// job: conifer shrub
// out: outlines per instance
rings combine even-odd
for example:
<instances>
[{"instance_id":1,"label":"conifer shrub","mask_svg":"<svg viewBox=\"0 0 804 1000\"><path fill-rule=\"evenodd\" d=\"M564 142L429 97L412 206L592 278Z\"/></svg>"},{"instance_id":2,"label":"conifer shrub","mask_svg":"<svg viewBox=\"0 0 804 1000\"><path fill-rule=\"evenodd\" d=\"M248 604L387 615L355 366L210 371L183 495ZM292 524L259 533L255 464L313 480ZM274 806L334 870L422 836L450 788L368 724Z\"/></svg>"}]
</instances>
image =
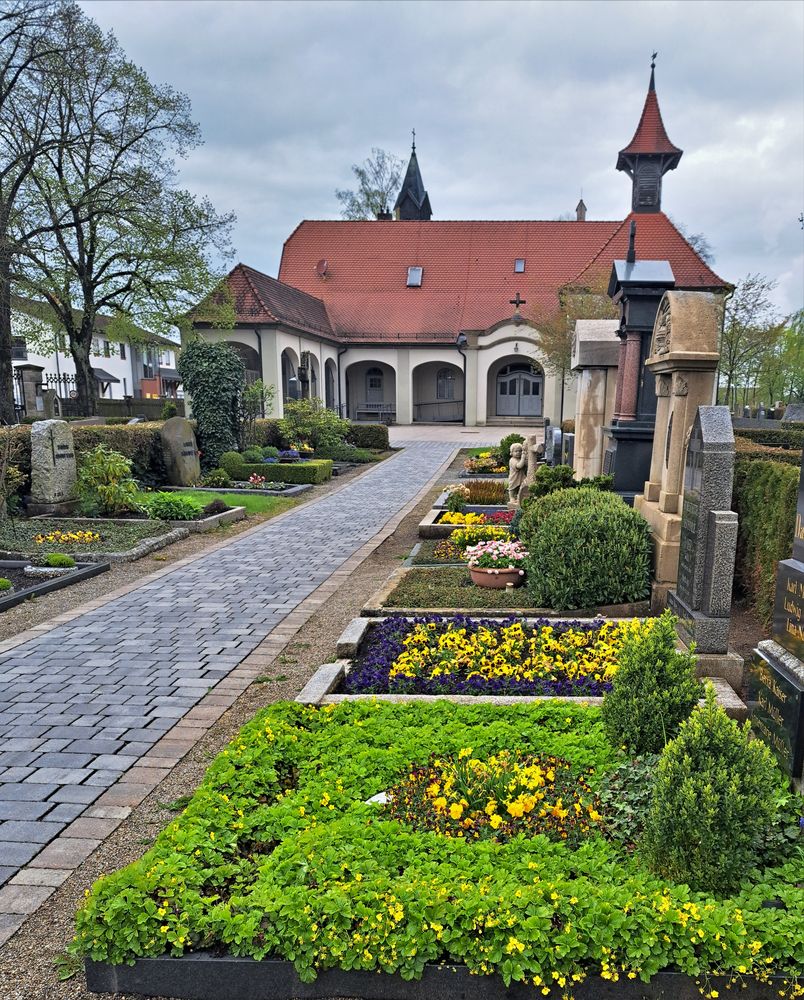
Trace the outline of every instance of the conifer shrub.
<instances>
[{"instance_id":1,"label":"conifer shrub","mask_svg":"<svg viewBox=\"0 0 804 1000\"><path fill-rule=\"evenodd\" d=\"M762 741L750 739L750 722L741 727L717 705L713 687L709 686L705 702L680 726L679 735L664 748L658 766L651 807L641 845L642 854L653 871L661 877L688 884L692 890L722 894L735 890L756 861L763 833L774 816L781 777L770 749Z\"/></svg>"},{"instance_id":2,"label":"conifer shrub","mask_svg":"<svg viewBox=\"0 0 804 1000\"><path fill-rule=\"evenodd\" d=\"M660 752L668 741L675 737L682 722L688 718L702 694L701 684L696 680L694 652L681 652L676 649L675 618L667 611L654 621L652 628L627 637L620 652L618 670L614 677L612 690L605 696L602 711L605 728L613 745L625 747L629 753L637 755Z\"/></svg>"},{"instance_id":3,"label":"conifer shrub","mask_svg":"<svg viewBox=\"0 0 804 1000\"><path fill-rule=\"evenodd\" d=\"M0 592L8 592L13 590L13 586L12 582L8 579L0 576Z\"/></svg>"},{"instance_id":4,"label":"conifer shrub","mask_svg":"<svg viewBox=\"0 0 804 1000\"><path fill-rule=\"evenodd\" d=\"M496 450L499 456L501 464L508 464L510 457L510 449L512 444L517 443L523 443L525 439L523 436L517 433L511 433L503 438Z\"/></svg>"}]
</instances>

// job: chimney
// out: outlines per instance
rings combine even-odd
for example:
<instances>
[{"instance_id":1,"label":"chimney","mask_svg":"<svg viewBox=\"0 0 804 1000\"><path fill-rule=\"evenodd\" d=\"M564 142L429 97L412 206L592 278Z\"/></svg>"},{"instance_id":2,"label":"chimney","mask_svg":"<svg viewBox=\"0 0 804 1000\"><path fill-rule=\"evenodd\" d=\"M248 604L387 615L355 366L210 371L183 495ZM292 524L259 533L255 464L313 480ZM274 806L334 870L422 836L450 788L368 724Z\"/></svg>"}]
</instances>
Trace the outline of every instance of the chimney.
<instances>
[{"instance_id":1,"label":"chimney","mask_svg":"<svg viewBox=\"0 0 804 1000\"><path fill-rule=\"evenodd\" d=\"M631 220L629 230L629 242L626 260L627 263L636 263L635 249L636 221Z\"/></svg>"},{"instance_id":2,"label":"chimney","mask_svg":"<svg viewBox=\"0 0 804 1000\"><path fill-rule=\"evenodd\" d=\"M382 210L376 213L377 221L392 221L393 219L392 213L388 209L386 205Z\"/></svg>"},{"instance_id":3,"label":"chimney","mask_svg":"<svg viewBox=\"0 0 804 1000\"><path fill-rule=\"evenodd\" d=\"M581 197L576 207L576 221L581 222L586 222L587 207Z\"/></svg>"}]
</instances>

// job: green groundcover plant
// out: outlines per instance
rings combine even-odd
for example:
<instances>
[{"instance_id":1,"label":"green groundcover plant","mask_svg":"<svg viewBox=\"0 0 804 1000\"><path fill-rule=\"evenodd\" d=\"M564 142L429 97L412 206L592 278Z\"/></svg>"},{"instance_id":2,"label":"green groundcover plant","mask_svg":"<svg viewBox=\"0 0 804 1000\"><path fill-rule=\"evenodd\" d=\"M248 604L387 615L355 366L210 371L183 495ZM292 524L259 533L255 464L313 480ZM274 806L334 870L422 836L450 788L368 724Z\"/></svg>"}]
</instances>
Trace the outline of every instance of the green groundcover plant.
<instances>
[{"instance_id":1,"label":"green groundcover plant","mask_svg":"<svg viewBox=\"0 0 804 1000\"><path fill-rule=\"evenodd\" d=\"M716 969L796 971L804 965L804 858L794 846L776 867L746 871L739 891L720 899L653 875L636 852L628 853L616 839L594 831L575 848L542 835L473 840L415 827L393 819L388 806L368 800L403 781L437 754L460 760L461 750L483 760L500 753L560 757L586 778L592 793L622 759L607 741L598 709L556 702L506 707L446 703L394 705L368 700L318 708L280 702L259 713L215 760L183 814L168 825L141 860L96 882L78 914L72 953L116 963L210 947L259 959L268 956L290 959L305 982L325 968L384 970L411 979L421 976L425 963L442 959L464 963L476 974L499 973L506 982L523 979L542 989L570 987L589 974L646 979L671 966L693 976Z\"/></svg>"}]
</instances>

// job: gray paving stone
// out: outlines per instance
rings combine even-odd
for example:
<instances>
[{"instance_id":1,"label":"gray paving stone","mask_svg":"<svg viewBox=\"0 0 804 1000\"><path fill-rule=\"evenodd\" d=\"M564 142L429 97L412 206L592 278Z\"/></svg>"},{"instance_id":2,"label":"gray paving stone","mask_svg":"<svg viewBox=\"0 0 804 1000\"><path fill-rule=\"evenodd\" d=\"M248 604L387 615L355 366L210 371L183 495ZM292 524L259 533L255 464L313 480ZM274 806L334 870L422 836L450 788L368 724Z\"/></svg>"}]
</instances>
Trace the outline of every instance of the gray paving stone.
<instances>
[{"instance_id":1,"label":"gray paving stone","mask_svg":"<svg viewBox=\"0 0 804 1000\"><path fill-rule=\"evenodd\" d=\"M52 822L48 821L8 821L0 823L0 842L30 842L34 844L42 844L47 843L57 835L63 827L64 823ZM0 845L0 853L4 846Z\"/></svg>"},{"instance_id":2,"label":"gray paving stone","mask_svg":"<svg viewBox=\"0 0 804 1000\"><path fill-rule=\"evenodd\" d=\"M32 784L5 781L3 775L3 779L0 783L0 801L44 801L58 789L58 785Z\"/></svg>"},{"instance_id":3,"label":"gray paving stone","mask_svg":"<svg viewBox=\"0 0 804 1000\"><path fill-rule=\"evenodd\" d=\"M64 803L74 803L91 804L101 793L101 789L96 787L89 787L86 785L65 785L54 790L48 798L49 802Z\"/></svg>"},{"instance_id":4,"label":"gray paving stone","mask_svg":"<svg viewBox=\"0 0 804 1000\"><path fill-rule=\"evenodd\" d=\"M31 802L22 800L8 801L4 801L0 800L0 820L36 820L40 818L51 809L51 804L47 802Z\"/></svg>"},{"instance_id":5,"label":"gray paving stone","mask_svg":"<svg viewBox=\"0 0 804 1000\"><path fill-rule=\"evenodd\" d=\"M85 803L60 803L54 807L47 815L47 820L52 822L57 821L65 823L69 823L83 813L87 807ZM101 790L98 790L99 795Z\"/></svg>"},{"instance_id":6,"label":"gray paving stone","mask_svg":"<svg viewBox=\"0 0 804 1000\"><path fill-rule=\"evenodd\" d=\"M25 779L30 783L39 783L69 785L78 785L92 773L88 768L77 768L73 769L65 767L63 768L43 768L29 769L32 773Z\"/></svg>"},{"instance_id":7,"label":"gray paving stone","mask_svg":"<svg viewBox=\"0 0 804 1000\"><path fill-rule=\"evenodd\" d=\"M14 866L15 870L21 867L29 861L40 851L42 846L40 843L18 842L6 842L2 844L2 859L6 866Z\"/></svg>"}]
</instances>

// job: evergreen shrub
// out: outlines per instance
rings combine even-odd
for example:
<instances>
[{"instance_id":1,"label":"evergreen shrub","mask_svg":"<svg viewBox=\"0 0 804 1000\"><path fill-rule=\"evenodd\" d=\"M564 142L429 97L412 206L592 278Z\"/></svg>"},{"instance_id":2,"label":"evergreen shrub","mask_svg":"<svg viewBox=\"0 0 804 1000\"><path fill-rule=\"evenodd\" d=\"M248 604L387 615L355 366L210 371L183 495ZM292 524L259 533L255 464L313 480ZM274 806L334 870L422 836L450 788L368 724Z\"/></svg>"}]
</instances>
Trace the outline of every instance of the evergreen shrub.
<instances>
[{"instance_id":1,"label":"evergreen shrub","mask_svg":"<svg viewBox=\"0 0 804 1000\"><path fill-rule=\"evenodd\" d=\"M802 461L802 454L801 449L792 449L776 446L770 446L753 441L738 434L735 438L736 460L769 461L778 462L799 467Z\"/></svg>"},{"instance_id":2,"label":"evergreen shrub","mask_svg":"<svg viewBox=\"0 0 804 1000\"><path fill-rule=\"evenodd\" d=\"M736 428L735 433L740 437L745 438L755 443L772 447L795 450L800 453L804 447L804 427L799 424L790 424L782 426L773 426L766 428Z\"/></svg>"},{"instance_id":3,"label":"evergreen shrub","mask_svg":"<svg viewBox=\"0 0 804 1000\"><path fill-rule=\"evenodd\" d=\"M76 560L71 556L61 553L49 553L44 557L43 565L49 568L74 568L76 565Z\"/></svg>"},{"instance_id":4,"label":"evergreen shrub","mask_svg":"<svg viewBox=\"0 0 804 1000\"><path fill-rule=\"evenodd\" d=\"M652 802L640 850L654 872L661 877L688 884L693 891L725 893L736 889L755 863L762 836L774 816L781 777L770 749L761 741L752 739L748 721L741 727L717 705L713 687L709 686L705 702L681 725L678 736L665 747L658 766Z\"/></svg>"},{"instance_id":5,"label":"evergreen shrub","mask_svg":"<svg viewBox=\"0 0 804 1000\"><path fill-rule=\"evenodd\" d=\"M676 649L675 618L667 611L654 621L653 626L625 639L619 658L619 667L614 677L612 690L605 696L603 706L603 722L612 745L625 747L629 753L636 755L658 753L676 734L682 722L688 718L703 693L695 675L695 656L693 652L681 652Z\"/></svg>"},{"instance_id":6,"label":"evergreen shrub","mask_svg":"<svg viewBox=\"0 0 804 1000\"><path fill-rule=\"evenodd\" d=\"M231 476L222 468L216 468L201 477L201 485L206 487L219 488L225 488L231 486Z\"/></svg>"},{"instance_id":7,"label":"evergreen shrub","mask_svg":"<svg viewBox=\"0 0 804 1000\"><path fill-rule=\"evenodd\" d=\"M497 450L501 464L507 465L510 459L510 448L513 443L523 443L525 439L523 436L517 433L512 433L502 438Z\"/></svg>"},{"instance_id":8,"label":"evergreen shrub","mask_svg":"<svg viewBox=\"0 0 804 1000\"><path fill-rule=\"evenodd\" d=\"M0 576L0 592L7 592L12 590L13 586L12 582L8 579Z\"/></svg>"},{"instance_id":9,"label":"evergreen shrub","mask_svg":"<svg viewBox=\"0 0 804 1000\"><path fill-rule=\"evenodd\" d=\"M241 452L244 462L251 463L257 463L262 461L263 457L268 457L263 455L263 448L256 446L252 446Z\"/></svg>"},{"instance_id":10,"label":"evergreen shrub","mask_svg":"<svg viewBox=\"0 0 804 1000\"><path fill-rule=\"evenodd\" d=\"M529 552L526 580L528 591L536 606L552 608L561 611L643 600L650 594L651 533L646 520L618 497L590 489L562 491L567 498L542 520L536 504L527 510L519 525L520 537Z\"/></svg>"},{"instance_id":11,"label":"evergreen shrub","mask_svg":"<svg viewBox=\"0 0 804 1000\"><path fill-rule=\"evenodd\" d=\"M579 480L575 480L573 469L569 466L564 465L554 466L542 465L537 469L533 482L530 486L526 497L522 505L526 507L535 500L558 490L587 487L603 491L611 491L613 487L613 476L603 475Z\"/></svg>"},{"instance_id":12,"label":"evergreen shrub","mask_svg":"<svg viewBox=\"0 0 804 1000\"><path fill-rule=\"evenodd\" d=\"M238 441L240 426L240 396L245 384L245 370L242 360L233 348L222 342L210 342L194 339L184 346L178 361L178 369L186 389L191 396L202 465L204 469L217 468L222 453L235 447Z\"/></svg>"},{"instance_id":13,"label":"evergreen shrub","mask_svg":"<svg viewBox=\"0 0 804 1000\"><path fill-rule=\"evenodd\" d=\"M350 426L348 421L338 416L336 412L325 407L319 398L287 401L284 405L284 416L279 423L284 446L291 449L305 442L317 450L326 446L333 446L343 443Z\"/></svg>"},{"instance_id":14,"label":"evergreen shrub","mask_svg":"<svg viewBox=\"0 0 804 1000\"><path fill-rule=\"evenodd\" d=\"M194 520L199 518L204 507L203 503L194 497L179 493L165 491L145 494L140 498L140 504L151 519L167 521Z\"/></svg>"},{"instance_id":15,"label":"evergreen shrub","mask_svg":"<svg viewBox=\"0 0 804 1000\"><path fill-rule=\"evenodd\" d=\"M353 424L349 425L346 435L346 442L356 447L380 451L386 451L390 448L388 427L381 424Z\"/></svg>"},{"instance_id":16,"label":"evergreen shrub","mask_svg":"<svg viewBox=\"0 0 804 1000\"><path fill-rule=\"evenodd\" d=\"M341 462L352 462L358 464L364 464L379 461L379 456L366 448L358 448L345 442L341 442L318 447L315 452L315 456Z\"/></svg>"},{"instance_id":17,"label":"evergreen shrub","mask_svg":"<svg viewBox=\"0 0 804 1000\"><path fill-rule=\"evenodd\" d=\"M763 624L770 627L775 599L775 585L778 562L791 557L800 469L774 461L766 462L745 461L741 458L735 464L733 507L739 517L736 577L739 590L750 600Z\"/></svg>"}]
</instances>

